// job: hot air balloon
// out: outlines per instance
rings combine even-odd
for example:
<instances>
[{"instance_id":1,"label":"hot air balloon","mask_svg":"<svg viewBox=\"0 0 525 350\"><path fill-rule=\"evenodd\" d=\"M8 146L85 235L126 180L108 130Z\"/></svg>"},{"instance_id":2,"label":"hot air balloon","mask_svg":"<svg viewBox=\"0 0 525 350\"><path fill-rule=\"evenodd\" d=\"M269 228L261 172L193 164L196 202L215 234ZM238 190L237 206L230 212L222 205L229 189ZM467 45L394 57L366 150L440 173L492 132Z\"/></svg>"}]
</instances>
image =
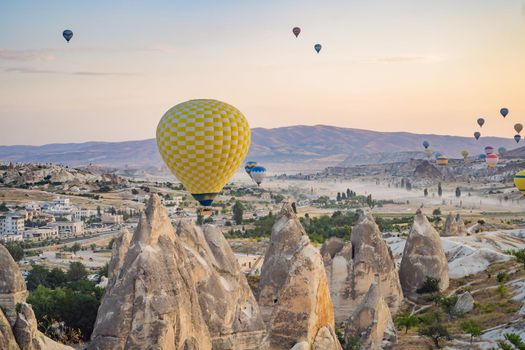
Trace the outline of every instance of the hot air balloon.
<instances>
[{"instance_id":1,"label":"hot air balloon","mask_svg":"<svg viewBox=\"0 0 525 350\"><path fill-rule=\"evenodd\" d=\"M486 158L486 155L484 154L480 154L478 157L478 159L483 160L487 159Z\"/></svg>"},{"instance_id":2,"label":"hot air balloon","mask_svg":"<svg viewBox=\"0 0 525 350\"><path fill-rule=\"evenodd\" d=\"M467 158L469 154L468 149L467 151L466 149L462 151L461 154L463 157L465 161L466 159Z\"/></svg>"},{"instance_id":3,"label":"hot air balloon","mask_svg":"<svg viewBox=\"0 0 525 350\"><path fill-rule=\"evenodd\" d=\"M486 155L493 154L494 152L494 148L491 146L486 146L484 149Z\"/></svg>"},{"instance_id":4,"label":"hot air balloon","mask_svg":"<svg viewBox=\"0 0 525 350\"><path fill-rule=\"evenodd\" d=\"M157 127L156 136L157 144L160 154L167 166L177 178L199 203L204 206L209 206L217 195L241 165L249 149L251 133L247 120L239 110L226 103L210 99L198 99L184 102L173 107L164 114Z\"/></svg>"},{"instance_id":5,"label":"hot air balloon","mask_svg":"<svg viewBox=\"0 0 525 350\"><path fill-rule=\"evenodd\" d=\"M432 157L433 151L431 148L429 148L425 150L425 153L428 159L430 159L431 155Z\"/></svg>"},{"instance_id":6,"label":"hot air balloon","mask_svg":"<svg viewBox=\"0 0 525 350\"><path fill-rule=\"evenodd\" d=\"M322 45L320 44L316 44L315 43L314 48L317 53L319 53L322 47Z\"/></svg>"},{"instance_id":7,"label":"hot air balloon","mask_svg":"<svg viewBox=\"0 0 525 350\"><path fill-rule=\"evenodd\" d=\"M259 185L261 184L265 176L266 170L266 168L262 166L255 166L255 167L251 169L250 175L255 182Z\"/></svg>"},{"instance_id":8,"label":"hot air balloon","mask_svg":"<svg viewBox=\"0 0 525 350\"><path fill-rule=\"evenodd\" d=\"M488 168L495 168L499 160L499 157L495 154L488 154L485 159L486 163Z\"/></svg>"},{"instance_id":9,"label":"hot air balloon","mask_svg":"<svg viewBox=\"0 0 525 350\"><path fill-rule=\"evenodd\" d=\"M519 143L521 139L521 136L518 134L517 133L514 137L514 140L517 142L515 143Z\"/></svg>"},{"instance_id":10,"label":"hot air balloon","mask_svg":"<svg viewBox=\"0 0 525 350\"><path fill-rule=\"evenodd\" d=\"M502 108L500 109L500 113L504 118L508 115L509 111L507 108Z\"/></svg>"},{"instance_id":11,"label":"hot air balloon","mask_svg":"<svg viewBox=\"0 0 525 350\"><path fill-rule=\"evenodd\" d=\"M484 125L485 121L483 118L478 118L477 121L478 125L481 127Z\"/></svg>"},{"instance_id":12,"label":"hot air balloon","mask_svg":"<svg viewBox=\"0 0 525 350\"><path fill-rule=\"evenodd\" d=\"M298 27L294 27L292 30L293 34L297 37L298 37L299 33L300 35L301 29Z\"/></svg>"},{"instance_id":13,"label":"hot air balloon","mask_svg":"<svg viewBox=\"0 0 525 350\"><path fill-rule=\"evenodd\" d=\"M523 129L523 125L520 123L516 123L514 126L515 131L519 134L522 130Z\"/></svg>"},{"instance_id":14,"label":"hot air balloon","mask_svg":"<svg viewBox=\"0 0 525 350\"><path fill-rule=\"evenodd\" d=\"M250 175L251 169L256 166L257 166L257 162L253 161L250 161L246 162L246 163L244 168L247 174Z\"/></svg>"},{"instance_id":15,"label":"hot air balloon","mask_svg":"<svg viewBox=\"0 0 525 350\"><path fill-rule=\"evenodd\" d=\"M503 157L504 155L507 151L505 147L500 147L499 146L498 151L499 156Z\"/></svg>"},{"instance_id":16,"label":"hot air balloon","mask_svg":"<svg viewBox=\"0 0 525 350\"><path fill-rule=\"evenodd\" d=\"M446 156L440 155L442 156L437 157L436 162L437 165L442 166L446 166L448 163L448 158Z\"/></svg>"},{"instance_id":17,"label":"hot air balloon","mask_svg":"<svg viewBox=\"0 0 525 350\"><path fill-rule=\"evenodd\" d=\"M66 40L68 43L70 40L73 36L73 32L71 30L67 29L63 31L63 36Z\"/></svg>"},{"instance_id":18,"label":"hot air balloon","mask_svg":"<svg viewBox=\"0 0 525 350\"><path fill-rule=\"evenodd\" d=\"M516 188L524 195L525 195L525 170L522 170L515 174L514 179L514 183Z\"/></svg>"},{"instance_id":19,"label":"hot air balloon","mask_svg":"<svg viewBox=\"0 0 525 350\"><path fill-rule=\"evenodd\" d=\"M424 148L427 149L430 145L428 141L424 141L423 144Z\"/></svg>"},{"instance_id":20,"label":"hot air balloon","mask_svg":"<svg viewBox=\"0 0 525 350\"><path fill-rule=\"evenodd\" d=\"M443 154L440 152L436 152L434 155L436 159L442 156Z\"/></svg>"},{"instance_id":21,"label":"hot air balloon","mask_svg":"<svg viewBox=\"0 0 525 350\"><path fill-rule=\"evenodd\" d=\"M474 136L477 141L479 139L481 135L480 132L474 132Z\"/></svg>"}]
</instances>

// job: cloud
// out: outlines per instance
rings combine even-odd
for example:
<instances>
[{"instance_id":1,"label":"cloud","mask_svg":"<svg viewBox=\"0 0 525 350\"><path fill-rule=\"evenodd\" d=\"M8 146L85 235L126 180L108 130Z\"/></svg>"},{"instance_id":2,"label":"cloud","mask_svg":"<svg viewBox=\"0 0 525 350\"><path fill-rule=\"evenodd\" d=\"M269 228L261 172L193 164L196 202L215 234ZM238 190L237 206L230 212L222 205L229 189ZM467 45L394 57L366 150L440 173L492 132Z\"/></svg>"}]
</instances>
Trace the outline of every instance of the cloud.
<instances>
[{"instance_id":1,"label":"cloud","mask_svg":"<svg viewBox=\"0 0 525 350\"><path fill-rule=\"evenodd\" d=\"M26 67L21 67L17 68L4 68L3 71L5 72L27 74L51 74L70 75L93 76L130 76L137 75L133 73L119 72L107 72L85 71L66 71L52 70L38 69Z\"/></svg>"},{"instance_id":2,"label":"cloud","mask_svg":"<svg viewBox=\"0 0 525 350\"><path fill-rule=\"evenodd\" d=\"M39 50L16 50L12 49L0 48L0 60L26 61L36 60L41 61L51 61L55 59L55 57L50 50L45 49Z\"/></svg>"}]
</instances>

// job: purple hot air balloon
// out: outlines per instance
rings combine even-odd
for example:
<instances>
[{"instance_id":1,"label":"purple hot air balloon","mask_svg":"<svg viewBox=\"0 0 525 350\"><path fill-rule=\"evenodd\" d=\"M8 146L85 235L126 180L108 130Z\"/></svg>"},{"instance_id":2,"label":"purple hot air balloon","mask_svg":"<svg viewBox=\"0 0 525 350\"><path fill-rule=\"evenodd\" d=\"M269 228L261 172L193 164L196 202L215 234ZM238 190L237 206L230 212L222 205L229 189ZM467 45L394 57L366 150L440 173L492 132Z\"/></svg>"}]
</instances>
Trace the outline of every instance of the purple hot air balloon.
<instances>
[{"instance_id":1,"label":"purple hot air balloon","mask_svg":"<svg viewBox=\"0 0 525 350\"><path fill-rule=\"evenodd\" d=\"M485 122L484 118L478 118L477 121L478 125L481 127L483 126Z\"/></svg>"},{"instance_id":2,"label":"purple hot air balloon","mask_svg":"<svg viewBox=\"0 0 525 350\"><path fill-rule=\"evenodd\" d=\"M479 139L481 135L480 132L474 132L474 136L477 141Z\"/></svg>"},{"instance_id":3,"label":"purple hot air balloon","mask_svg":"<svg viewBox=\"0 0 525 350\"><path fill-rule=\"evenodd\" d=\"M517 142L515 143L519 143L521 139L521 135L517 134L514 136L514 140Z\"/></svg>"},{"instance_id":4,"label":"purple hot air balloon","mask_svg":"<svg viewBox=\"0 0 525 350\"><path fill-rule=\"evenodd\" d=\"M293 34L297 37L298 37L299 33L300 35L301 29L298 27L294 27L292 30Z\"/></svg>"}]
</instances>

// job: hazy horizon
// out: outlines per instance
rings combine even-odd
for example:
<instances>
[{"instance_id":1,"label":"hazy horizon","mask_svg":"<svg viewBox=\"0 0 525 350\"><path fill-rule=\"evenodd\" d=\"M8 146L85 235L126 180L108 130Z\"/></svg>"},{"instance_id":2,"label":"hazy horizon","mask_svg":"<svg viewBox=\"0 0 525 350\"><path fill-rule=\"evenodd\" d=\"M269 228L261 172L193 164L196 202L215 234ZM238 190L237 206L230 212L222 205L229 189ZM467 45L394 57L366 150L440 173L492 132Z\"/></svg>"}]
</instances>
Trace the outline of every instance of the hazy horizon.
<instances>
[{"instance_id":1,"label":"hazy horizon","mask_svg":"<svg viewBox=\"0 0 525 350\"><path fill-rule=\"evenodd\" d=\"M340 127L379 131L462 136L471 136L474 131L493 136L512 138L514 123L525 122L525 23L521 0L412 1L400 0L301 2L284 1L248 2L237 0L219 4L211 1L185 3L177 1L132 1L107 3L101 0L75 4L60 0L43 3L36 1L0 3L0 144L6 145L135 140L153 138L158 120L166 110L176 104L192 98L215 98L232 104L242 111L252 127L276 128L285 126L322 124ZM66 43L60 34L69 28L75 33L70 43ZM498 114L501 107L510 108L510 114L505 120ZM480 131L476 123L478 116L484 116L487 122ZM298 39L291 31L295 25L303 29ZM324 47L319 55L313 49L315 42Z\"/></svg>"}]
</instances>

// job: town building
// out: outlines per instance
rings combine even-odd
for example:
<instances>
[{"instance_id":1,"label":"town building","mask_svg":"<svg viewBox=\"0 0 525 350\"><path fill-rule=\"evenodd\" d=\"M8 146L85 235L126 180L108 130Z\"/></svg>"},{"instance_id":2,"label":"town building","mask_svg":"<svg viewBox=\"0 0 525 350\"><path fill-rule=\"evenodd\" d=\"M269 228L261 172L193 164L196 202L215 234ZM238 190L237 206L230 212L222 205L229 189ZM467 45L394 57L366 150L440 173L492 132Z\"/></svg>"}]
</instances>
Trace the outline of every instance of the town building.
<instances>
[{"instance_id":1,"label":"town building","mask_svg":"<svg viewBox=\"0 0 525 350\"><path fill-rule=\"evenodd\" d=\"M15 235L22 234L24 230L25 226L25 222L24 217L14 213L10 213L6 215L0 216L0 234L5 235Z\"/></svg>"},{"instance_id":2,"label":"town building","mask_svg":"<svg viewBox=\"0 0 525 350\"><path fill-rule=\"evenodd\" d=\"M59 236L62 238L67 237L72 237L82 235L84 232L84 223L80 221L81 222L71 221L57 221L55 224L57 225L58 229Z\"/></svg>"},{"instance_id":3,"label":"town building","mask_svg":"<svg viewBox=\"0 0 525 350\"><path fill-rule=\"evenodd\" d=\"M114 225L122 224L123 222L123 215L113 214L107 213L103 213L101 219L103 224Z\"/></svg>"},{"instance_id":4,"label":"town building","mask_svg":"<svg viewBox=\"0 0 525 350\"><path fill-rule=\"evenodd\" d=\"M30 228L24 231L23 237L26 240L40 241L50 239L57 239L59 236L59 230L58 225L54 224L50 224L45 226L36 228Z\"/></svg>"}]
</instances>

